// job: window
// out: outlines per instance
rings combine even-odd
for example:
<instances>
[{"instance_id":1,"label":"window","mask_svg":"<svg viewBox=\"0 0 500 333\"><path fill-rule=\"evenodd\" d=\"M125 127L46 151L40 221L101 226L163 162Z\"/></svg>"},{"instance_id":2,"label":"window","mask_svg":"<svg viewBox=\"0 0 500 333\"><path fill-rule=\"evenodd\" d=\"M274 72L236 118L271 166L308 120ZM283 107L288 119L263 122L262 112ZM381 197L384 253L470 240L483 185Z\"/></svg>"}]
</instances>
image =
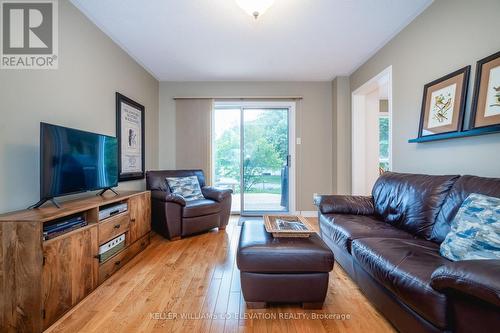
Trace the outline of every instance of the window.
<instances>
[{"instance_id":1,"label":"window","mask_svg":"<svg viewBox=\"0 0 500 333\"><path fill-rule=\"evenodd\" d=\"M379 117L379 170L380 174L390 170L390 157L389 152L390 148L389 146L390 142L389 137L389 116L385 113L381 113Z\"/></svg>"}]
</instances>

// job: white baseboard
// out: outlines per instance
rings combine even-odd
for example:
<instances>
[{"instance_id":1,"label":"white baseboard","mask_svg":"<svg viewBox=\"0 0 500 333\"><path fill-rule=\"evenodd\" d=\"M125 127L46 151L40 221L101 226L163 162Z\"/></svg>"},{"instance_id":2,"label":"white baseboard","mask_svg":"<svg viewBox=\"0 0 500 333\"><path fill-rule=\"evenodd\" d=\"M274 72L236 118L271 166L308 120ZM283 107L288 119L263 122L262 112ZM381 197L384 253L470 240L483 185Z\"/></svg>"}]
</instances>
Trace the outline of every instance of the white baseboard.
<instances>
[{"instance_id":1,"label":"white baseboard","mask_svg":"<svg viewBox=\"0 0 500 333\"><path fill-rule=\"evenodd\" d=\"M305 217L317 217L318 213L317 211L299 211L297 212L300 216L301 215Z\"/></svg>"},{"instance_id":2,"label":"white baseboard","mask_svg":"<svg viewBox=\"0 0 500 333\"><path fill-rule=\"evenodd\" d=\"M290 212L290 214L296 215L300 215L304 217L317 217L318 215L318 211L296 211L294 212ZM231 216L240 216L240 213L231 212Z\"/></svg>"}]
</instances>

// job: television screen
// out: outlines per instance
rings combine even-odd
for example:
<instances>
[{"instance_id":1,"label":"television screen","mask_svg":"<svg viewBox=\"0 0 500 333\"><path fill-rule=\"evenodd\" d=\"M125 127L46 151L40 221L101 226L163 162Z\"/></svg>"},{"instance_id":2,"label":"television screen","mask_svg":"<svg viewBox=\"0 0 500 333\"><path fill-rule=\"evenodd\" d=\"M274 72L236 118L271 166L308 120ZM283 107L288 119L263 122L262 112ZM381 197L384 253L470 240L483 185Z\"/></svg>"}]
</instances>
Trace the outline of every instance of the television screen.
<instances>
[{"instance_id":1,"label":"television screen","mask_svg":"<svg viewBox=\"0 0 500 333\"><path fill-rule=\"evenodd\" d=\"M44 123L41 123L40 133L41 139L40 153L41 157L41 199L49 199L68 194L114 187L118 185L118 167L117 138L78 130Z\"/></svg>"}]
</instances>

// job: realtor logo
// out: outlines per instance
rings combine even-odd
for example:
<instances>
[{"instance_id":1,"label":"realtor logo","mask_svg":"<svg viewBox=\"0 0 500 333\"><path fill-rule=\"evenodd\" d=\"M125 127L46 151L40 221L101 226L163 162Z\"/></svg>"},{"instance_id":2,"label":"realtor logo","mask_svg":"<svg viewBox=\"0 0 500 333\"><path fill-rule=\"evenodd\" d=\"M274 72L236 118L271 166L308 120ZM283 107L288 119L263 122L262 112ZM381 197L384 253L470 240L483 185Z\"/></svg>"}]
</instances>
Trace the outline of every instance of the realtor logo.
<instances>
[{"instance_id":1,"label":"realtor logo","mask_svg":"<svg viewBox=\"0 0 500 333\"><path fill-rule=\"evenodd\" d=\"M57 69L58 65L58 33L57 0L38 0L26 1L0 0L1 8L0 16L2 21L1 26L1 54L0 69Z\"/></svg>"}]
</instances>

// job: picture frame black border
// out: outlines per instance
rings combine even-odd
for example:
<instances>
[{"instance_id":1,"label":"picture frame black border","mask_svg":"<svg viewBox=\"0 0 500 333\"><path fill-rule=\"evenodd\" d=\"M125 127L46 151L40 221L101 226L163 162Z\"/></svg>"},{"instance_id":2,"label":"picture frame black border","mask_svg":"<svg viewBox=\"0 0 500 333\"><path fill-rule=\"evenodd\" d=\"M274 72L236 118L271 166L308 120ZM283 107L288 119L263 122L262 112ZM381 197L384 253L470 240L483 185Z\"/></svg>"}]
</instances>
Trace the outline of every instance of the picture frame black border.
<instances>
[{"instance_id":1,"label":"picture frame black border","mask_svg":"<svg viewBox=\"0 0 500 333\"><path fill-rule=\"evenodd\" d=\"M467 96L471 66L468 65L444 76L426 84L424 86L422 102L420 120L418 135L418 138L425 138L443 134L448 133L462 132L464 129L464 119ZM423 131L424 123L427 92L429 88L444 81L459 75L464 74L459 111L458 126L457 130L439 133L428 135L423 135Z\"/></svg>"},{"instance_id":2,"label":"picture frame black border","mask_svg":"<svg viewBox=\"0 0 500 333\"><path fill-rule=\"evenodd\" d=\"M468 129L484 128L495 127L499 126L500 124L495 124L484 126L475 127L475 124L477 112L477 108L479 100L479 95L481 83L482 69L483 65L487 63L500 57L500 51L495 53L477 61L476 66L476 72L474 86L473 96L470 116Z\"/></svg>"},{"instance_id":3,"label":"picture frame black border","mask_svg":"<svg viewBox=\"0 0 500 333\"><path fill-rule=\"evenodd\" d=\"M144 179L145 177L145 111L145 107L137 102L123 95L116 91L116 136L118 140L118 176L120 182ZM122 173L121 170L122 167L121 158L122 151L121 146L122 141L121 134L121 103L123 102L141 111L141 155L142 172L138 173Z\"/></svg>"}]
</instances>

